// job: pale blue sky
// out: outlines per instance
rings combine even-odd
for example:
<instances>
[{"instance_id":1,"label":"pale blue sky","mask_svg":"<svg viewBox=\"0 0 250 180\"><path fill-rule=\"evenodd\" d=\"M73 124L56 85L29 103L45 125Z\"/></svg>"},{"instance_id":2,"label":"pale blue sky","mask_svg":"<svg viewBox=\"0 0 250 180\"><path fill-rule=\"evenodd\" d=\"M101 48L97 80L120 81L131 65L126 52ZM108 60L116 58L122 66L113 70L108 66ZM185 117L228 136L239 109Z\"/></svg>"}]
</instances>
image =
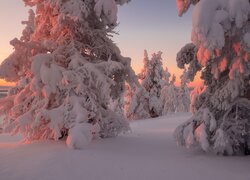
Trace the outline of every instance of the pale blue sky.
<instances>
[{"instance_id":1,"label":"pale blue sky","mask_svg":"<svg viewBox=\"0 0 250 180\"><path fill-rule=\"evenodd\" d=\"M176 7L175 0L132 0L129 4L124 6L119 9L119 20L120 24L118 28L119 35L114 38L115 42L117 43L121 50L123 55L126 56L132 57L132 62L135 69L142 65L143 52L144 48L148 50L150 55L154 52L161 51L163 52L164 65L167 65L172 71L176 71L176 60L175 62L176 54L180 48L190 41L191 27L191 13L189 12L181 18L177 16L177 11Z\"/></svg>"},{"instance_id":2,"label":"pale blue sky","mask_svg":"<svg viewBox=\"0 0 250 180\"><path fill-rule=\"evenodd\" d=\"M177 69L175 60L176 54L183 45L190 41L191 23L191 16L189 11L183 18L178 17L175 2L175 0L132 0L129 4L119 7L119 14L118 16L120 24L116 29L119 33L119 36L115 35L114 40L120 48L123 56L127 56L132 58L132 64L137 73L142 66L143 50L147 49L151 55L153 52L162 51L163 53L164 65L167 65L171 72L181 73ZM28 8L24 7L22 0L0 0L0 20L1 24L0 33L0 62L11 52L12 48L9 44L9 41L15 37L20 37L23 27L21 24L21 20L26 20L28 15Z\"/></svg>"}]
</instances>

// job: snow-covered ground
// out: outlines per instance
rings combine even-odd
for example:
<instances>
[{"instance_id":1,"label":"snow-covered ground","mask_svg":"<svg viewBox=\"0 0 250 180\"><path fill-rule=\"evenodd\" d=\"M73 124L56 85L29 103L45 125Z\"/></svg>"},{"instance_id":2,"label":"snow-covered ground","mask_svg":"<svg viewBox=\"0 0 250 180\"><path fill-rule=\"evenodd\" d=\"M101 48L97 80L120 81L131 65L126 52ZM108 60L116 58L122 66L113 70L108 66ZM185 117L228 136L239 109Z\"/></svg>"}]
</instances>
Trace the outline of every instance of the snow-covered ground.
<instances>
[{"instance_id":1,"label":"snow-covered ground","mask_svg":"<svg viewBox=\"0 0 250 180\"><path fill-rule=\"evenodd\" d=\"M187 150L181 147L177 147L173 139L172 134L175 127L189 117L191 114L178 114L174 116L167 116L155 119L137 121L130 124L133 132L116 138L97 140L93 142L88 149L82 150L71 150L66 147L65 142L61 141L55 142L51 141L41 142L36 142L29 144L19 144L20 137L10 137L7 135L0 135L0 180L250 180L250 157L226 157L207 154L199 150Z\"/></svg>"}]
</instances>

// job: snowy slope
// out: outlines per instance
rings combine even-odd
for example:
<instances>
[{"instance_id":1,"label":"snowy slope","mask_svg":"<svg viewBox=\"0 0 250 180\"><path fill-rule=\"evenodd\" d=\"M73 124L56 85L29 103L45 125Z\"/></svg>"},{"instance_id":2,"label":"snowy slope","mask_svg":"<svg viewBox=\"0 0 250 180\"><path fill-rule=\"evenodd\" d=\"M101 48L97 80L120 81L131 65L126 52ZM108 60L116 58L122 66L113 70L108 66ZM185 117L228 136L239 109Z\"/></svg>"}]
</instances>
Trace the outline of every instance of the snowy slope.
<instances>
[{"instance_id":1,"label":"snowy slope","mask_svg":"<svg viewBox=\"0 0 250 180\"><path fill-rule=\"evenodd\" d=\"M11 137L4 135L0 135L0 180L98 180L212 180L250 180L250 157L225 157L206 154L199 150L187 150L176 146L172 136L174 128L190 116L190 114L178 114L174 116L167 116L159 118L133 122L131 123L132 133L115 138L98 140L93 142L87 150L69 150L63 141L55 142L50 141L42 142L37 142L30 144L20 144L17 142L20 137Z\"/></svg>"}]
</instances>

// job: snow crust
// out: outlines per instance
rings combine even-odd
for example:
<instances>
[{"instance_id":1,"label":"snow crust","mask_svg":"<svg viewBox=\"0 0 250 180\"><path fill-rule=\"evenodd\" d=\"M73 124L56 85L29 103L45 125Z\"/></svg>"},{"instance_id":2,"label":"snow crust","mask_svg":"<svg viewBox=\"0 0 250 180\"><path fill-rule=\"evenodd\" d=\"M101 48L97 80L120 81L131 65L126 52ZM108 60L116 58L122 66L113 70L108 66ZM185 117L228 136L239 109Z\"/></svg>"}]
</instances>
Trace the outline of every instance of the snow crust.
<instances>
[{"instance_id":1,"label":"snow crust","mask_svg":"<svg viewBox=\"0 0 250 180\"><path fill-rule=\"evenodd\" d=\"M212 154L208 154L196 149L188 150L177 147L173 139L172 134L177 125L185 121L191 115L187 113L139 121L135 121L131 123L132 133L115 138L93 141L87 149L81 150L72 150L67 148L64 141L46 141L34 142L30 144L19 144L20 136L11 137L5 134L0 135L0 180L18 180L22 179L29 180L50 180L54 179L67 180L71 179L78 180L86 179L91 180L103 179L112 180L153 180L164 180L168 179L173 180L209 180L213 179L220 180L249 180L250 177L249 168L250 157L233 157L217 156Z\"/></svg>"}]
</instances>

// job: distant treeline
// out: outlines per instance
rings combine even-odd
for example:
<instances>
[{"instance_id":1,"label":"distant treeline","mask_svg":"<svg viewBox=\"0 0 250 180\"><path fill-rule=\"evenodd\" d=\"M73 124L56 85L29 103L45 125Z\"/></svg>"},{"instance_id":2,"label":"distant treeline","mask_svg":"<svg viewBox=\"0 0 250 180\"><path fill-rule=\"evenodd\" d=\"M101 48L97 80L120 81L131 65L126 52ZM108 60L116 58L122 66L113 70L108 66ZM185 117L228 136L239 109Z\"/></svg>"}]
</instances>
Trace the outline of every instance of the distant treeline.
<instances>
[{"instance_id":1,"label":"distant treeline","mask_svg":"<svg viewBox=\"0 0 250 180\"><path fill-rule=\"evenodd\" d=\"M7 95L9 88L10 87L4 87L0 86L0 98L5 97Z\"/></svg>"}]
</instances>

